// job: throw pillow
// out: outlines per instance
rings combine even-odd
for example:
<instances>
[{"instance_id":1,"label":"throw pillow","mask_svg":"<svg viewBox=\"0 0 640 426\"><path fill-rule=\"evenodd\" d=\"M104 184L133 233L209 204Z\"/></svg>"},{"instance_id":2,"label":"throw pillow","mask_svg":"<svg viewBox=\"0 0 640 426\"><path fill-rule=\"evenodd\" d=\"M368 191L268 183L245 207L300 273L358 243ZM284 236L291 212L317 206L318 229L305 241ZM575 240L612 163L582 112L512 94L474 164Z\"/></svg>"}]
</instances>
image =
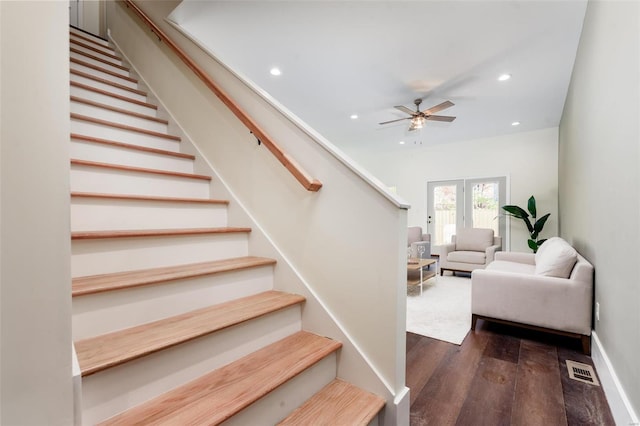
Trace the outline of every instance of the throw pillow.
<instances>
[{"instance_id":1,"label":"throw pillow","mask_svg":"<svg viewBox=\"0 0 640 426\"><path fill-rule=\"evenodd\" d=\"M555 236L542 244L535 257L536 263L535 273L539 275L563 278L568 278L577 260L577 251L564 240Z\"/></svg>"}]
</instances>

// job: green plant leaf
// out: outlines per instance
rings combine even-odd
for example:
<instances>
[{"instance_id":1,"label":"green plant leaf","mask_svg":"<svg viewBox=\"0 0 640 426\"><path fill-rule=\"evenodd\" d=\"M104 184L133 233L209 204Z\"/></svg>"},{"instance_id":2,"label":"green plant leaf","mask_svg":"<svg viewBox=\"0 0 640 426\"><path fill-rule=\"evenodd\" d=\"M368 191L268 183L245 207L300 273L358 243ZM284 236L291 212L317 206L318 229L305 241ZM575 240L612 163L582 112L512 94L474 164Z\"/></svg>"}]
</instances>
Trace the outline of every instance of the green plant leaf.
<instances>
[{"instance_id":1,"label":"green plant leaf","mask_svg":"<svg viewBox=\"0 0 640 426\"><path fill-rule=\"evenodd\" d=\"M518 206L512 205L504 205L506 206L502 206L502 208L514 217L521 219L527 218L530 216L529 215L525 210Z\"/></svg>"},{"instance_id":2,"label":"green plant leaf","mask_svg":"<svg viewBox=\"0 0 640 426\"><path fill-rule=\"evenodd\" d=\"M539 232L535 230L531 233L531 236L530 234L531 239L536 240L538 236Z\"/></svg>"},{"instance_id":3,"label":"green plant leaf","mask_svg":"<svg viewBox=\"0 0 640 426\"><path fill-rule=\"evenodd\" d=\"M536 218L537 213L536 206L536 202L534 197L533 195L529 198L528 203L528 208L529 212L534 219Z\"/></svg>"},{"instance_id":4,"label":"green plant leaf","mask_svg":"<svg viewBox=\"0 0 640 426\"><path fill-rule=\"evenodd\" d=\"M550 213L548 213L536 221L534 225L534 230L538 232L538 233L541 232L546 222L550 215Z\"/></svg>"},{"instance_id":5,"label":"green plant leaf","mask_svg":"<svg viewBox=\"0 0 640 426\"><path fill-rule=\"evenodd\" d=\"M538 240L537 242L538 248L546 241L548 240L546 239L541 239L543 240Z\"/></svg>"},{"instance_id":6,"label":"green plant leaf","mask_svg":"<svg viewBox=\"0 0 640 426\"><path fill-rule=\"evenodd\" d=\"M533 239L529 239L528 241L528 245L530 249L532 249L534 253L536 253L538 248L538 244Z\"/></svg>"}]
</instances>

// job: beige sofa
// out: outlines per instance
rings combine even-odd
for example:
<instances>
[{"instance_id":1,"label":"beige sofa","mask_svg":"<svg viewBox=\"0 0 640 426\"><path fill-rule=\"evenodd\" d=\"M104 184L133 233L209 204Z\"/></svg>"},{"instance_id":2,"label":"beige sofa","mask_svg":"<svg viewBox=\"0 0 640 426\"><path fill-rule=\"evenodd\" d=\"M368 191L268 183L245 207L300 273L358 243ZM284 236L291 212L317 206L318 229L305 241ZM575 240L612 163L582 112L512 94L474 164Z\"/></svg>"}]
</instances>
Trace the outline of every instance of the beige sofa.
<instances>
[{"instance_id":1,"label":"beige sofa","mask_svg":"<svg viewBox=\"0 0 640 426\"><path fill-rule=\"evenodd\" d=\"M452 236L452 243L443 245L438 247L440 273L442 276L445 270L466 272L470 272L476 269L483 268L494 260L495 251L501 250L502 242L502 238L494 236L494 232L492 229L478 228L464 228L458 230L456 235Z\"/></svg>"},{"instance_id":2,"label":"beige sofa","mask_svg":"<svg viewBox=\"0 0 640 426\"><path fill-rule=\"evenodd\" d=\"M556 237L547 240L536 253L497 252L494 260L486 269L472 271L472 328L474 330L478 319L508 323L581 339L583 351L590 355L590 338L592 322L593 266L564 240Z\"/></svg>"}]
</instances>

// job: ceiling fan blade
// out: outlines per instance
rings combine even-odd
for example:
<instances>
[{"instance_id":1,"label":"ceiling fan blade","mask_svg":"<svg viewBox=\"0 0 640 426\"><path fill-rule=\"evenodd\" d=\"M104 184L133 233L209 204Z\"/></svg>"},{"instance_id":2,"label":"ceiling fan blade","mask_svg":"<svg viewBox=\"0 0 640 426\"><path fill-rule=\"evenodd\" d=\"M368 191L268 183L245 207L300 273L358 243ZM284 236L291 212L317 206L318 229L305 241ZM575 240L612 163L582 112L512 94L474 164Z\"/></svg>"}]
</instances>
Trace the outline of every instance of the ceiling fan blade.
<instances>
[{"instance_id":1,"label":"ceiling fan blade","mask_svg":"<svg viewBox=\"0 0 640 426\"><path fill-rule=\"evenodd\" d=\"M391 123L405 120L412 119L412 117L405 117L407 118L402 118L394 120L387 121L379 123L381 125L387 124Z\"/></svg>"},{"instance_id":2,"label":"ceiling fan blade","mask_svg":"<svg viewBox=\"0 0 640 426\"><path fill-rule=\"evenodd\" d=\"M453 106L455 105L450 101L446 101L439 104L424 111L422 113L426 115L431 115L437 112Z\"/></svg>"},{"instance_id":3,"label":"ceiling fan blade","mask_svg":"<svg viewBox=\"0 0 640 426\"><path fill-rule=\"evenodd\" d=\"M428 116L426 116L426 120L436 121L447 122L452 122L457 117L450 116L430 115Z\"/></svg>"},{"instance_id":4,"label":"ceiling fan blade","mask_svg":"<svg viewBox=\"0 0 640 426\"><path fill-rule=\"evenodd\" d=\"M416 112L404 106L395 106L393 107L412 116L416 114Z\"/></svg>"}]
</instances>

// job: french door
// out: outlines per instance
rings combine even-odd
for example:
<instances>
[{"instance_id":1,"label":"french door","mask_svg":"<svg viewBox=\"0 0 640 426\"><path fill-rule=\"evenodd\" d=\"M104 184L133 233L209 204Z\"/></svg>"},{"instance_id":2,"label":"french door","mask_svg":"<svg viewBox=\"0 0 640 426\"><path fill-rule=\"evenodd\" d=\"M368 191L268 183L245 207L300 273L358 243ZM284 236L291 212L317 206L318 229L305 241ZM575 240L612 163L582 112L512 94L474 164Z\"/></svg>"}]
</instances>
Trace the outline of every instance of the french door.
<instances>
[{"instance_id":1,"label":"french door","mask_svg":"<svg viewBox=\"0 0 640 426\"><path fill-rule=\"evenodd\" d=\"M496 236L506 236L506 224L504 216L501 216L501 206L506 204L506 177L492 177L490 178L464 179L441 181L432 181L427 183L427 227L432 239L432 244L436 245L445 244L451 242L451 236L456 234L456 229L464 227L487 228L493 229Z\"/></svg>"}]
</instances>

